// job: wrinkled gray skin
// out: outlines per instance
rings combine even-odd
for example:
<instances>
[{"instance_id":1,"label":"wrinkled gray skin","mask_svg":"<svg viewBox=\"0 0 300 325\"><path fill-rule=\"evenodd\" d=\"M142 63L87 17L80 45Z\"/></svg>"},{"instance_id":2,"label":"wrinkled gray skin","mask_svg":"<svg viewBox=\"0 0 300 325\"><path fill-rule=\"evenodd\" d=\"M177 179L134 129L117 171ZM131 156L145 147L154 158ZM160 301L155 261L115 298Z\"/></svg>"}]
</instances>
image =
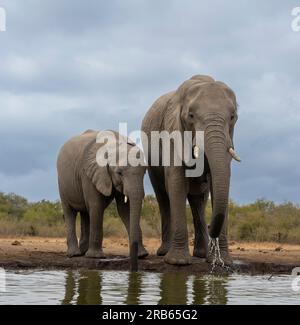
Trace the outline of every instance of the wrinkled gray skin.
<instances>
[{"instance_id":1,"label":"wrinkled gray skin","mask_svg":"<svg viewBox=\"0 0 300 325\"><path fill-rule=\"evenodd\" d=\"M71 257L84 255L90 258L105 258L104 254L102 250L103 230L103 217L104 211L113 200L116 200L118 212L127 230L130 240L130 249L135 242L138 247L138 256L141 258L149 255L143 246L141 229L139 223L144 194L143 181L145 171L145 167L141 166L135 167L130 166L124 167L112 167L114 166L100 167L96 161L96 155L101 144L95 142L98 132L89 130L83 134L75 137L68 141L62 148L59 154L57 165L59 189L63 208L67 231L67 244L68 248L67 255ZM81 234L79 245L76 234L76 216L79 211L81 218ZM128 151L135 145L115 132L119 142L125 140ZM128 198L128 202L125 204L125 194Z\"/></svg>"},{"instance_id":2,"label":"wrinkled gray skin","mask_svg":"<svg viewBox=\"0 0 300 325\"><path fill-rule=\"evenodd\" d=\"M209 233L212 238L219 238L222 257L227 265L232 263L228 250L227 235L227 222L229 190L232 158L228 151L233 145L234 126L237 120L237 107L235 94L228 86L221 82L217 82L209 76L202 76L198 75L183 83L178 90L162 96L155 102L146 115L142 124L142 129L150 139L150 132L165 130L171 132L176 130L185 131L204 131L205 139L205 163L204 174L198 178L186 178L185 173L185 167L172 166L168 167L148 167L150 178L156 194L162 219L162 245L158 250L157 254L165 257L165 261L170 264L185 265L191 263L191 257L188 248L188 237L186 217L186 200L188 200L192 210L195 232L194 256L203 258L208 256L208 243L209 239L208 230L205 220L204 213L210 191L211 192L213 212ZM151 151L150 144L148 150L148 162L150 165Z\"/></svg>"}]
</instances>

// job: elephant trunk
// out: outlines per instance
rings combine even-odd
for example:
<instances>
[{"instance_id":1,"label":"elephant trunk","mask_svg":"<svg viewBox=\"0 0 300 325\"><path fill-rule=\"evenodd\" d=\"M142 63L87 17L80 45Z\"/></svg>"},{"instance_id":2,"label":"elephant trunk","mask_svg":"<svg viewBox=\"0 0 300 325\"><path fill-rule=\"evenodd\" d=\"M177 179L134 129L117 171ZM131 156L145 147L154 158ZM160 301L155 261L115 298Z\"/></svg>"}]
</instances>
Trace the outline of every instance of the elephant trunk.
<instances>
[{"instance_id":1,"label":"elephant trunk","mask_svg":"<svg viewBox=\"0 0 300 325\"><path fill-rule=\"evenodd\" d=\"M210 226L210 238L217 238L220 236L226 215L229 197L230 177L230 161L228 158L228 152L226 142L226 137L224 133L224 128L221 122L215 119L210 123L208 124L205 133L205 150L209 165L211 174L211 181L212 207L213 205L212 220Z\"/></svg>"},{"instance_id":2,"label":"elephant trunk","mask_svg":"<svg viewBox=\"0 0 300 325\"><path fill-rule=\"evenodd\" d=\"M131 272L138 272L138 254L139 244L141 236L140 231L140 219L143 199L144 197L144 193L143 189L140 191L135 189L135 194L129 194L130 208L130 235L129 233L130 241L130 254Z\"/></svg>"}]
</instances>

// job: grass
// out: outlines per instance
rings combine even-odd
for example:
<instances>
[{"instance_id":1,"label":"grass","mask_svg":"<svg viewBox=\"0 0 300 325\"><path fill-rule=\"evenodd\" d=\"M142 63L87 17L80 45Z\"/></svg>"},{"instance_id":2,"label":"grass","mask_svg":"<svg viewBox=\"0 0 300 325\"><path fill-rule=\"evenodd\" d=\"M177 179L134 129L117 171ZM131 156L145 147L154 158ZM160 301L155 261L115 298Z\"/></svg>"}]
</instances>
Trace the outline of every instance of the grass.
<instances>
[{"instance_id":1,"label":"grass","mask_svg":"<svg viewBox=\"0 0 300 325\"><path fill-rule=\"evenodd\" d=\"M229 234L230 240L249 242L272 242L296 244L300 244L300 207L290 202L279 204L261 199L251 204L241 205L231 201L229 208L230 213L229 218ZM0 193L0 236L28 236L51 237L65 237L65 227L63 218L63 214L60 202L43 201L31 203L24 198L14 194L6 194ZM159 210L156 200L153 196L146 196L142 210L141 225L144 237L152 238L156 238L160 237L161 229ZM106 210L104 220L104 237L127 237L126 230L119 217L114 202ZM194 233L191 210L187 205L187 215L188 229L190 237L194 237ZM212 211L209 203L206 213L208 223ZM77 223L79 229L79 219Z\"/></svg>"}]
</instances>

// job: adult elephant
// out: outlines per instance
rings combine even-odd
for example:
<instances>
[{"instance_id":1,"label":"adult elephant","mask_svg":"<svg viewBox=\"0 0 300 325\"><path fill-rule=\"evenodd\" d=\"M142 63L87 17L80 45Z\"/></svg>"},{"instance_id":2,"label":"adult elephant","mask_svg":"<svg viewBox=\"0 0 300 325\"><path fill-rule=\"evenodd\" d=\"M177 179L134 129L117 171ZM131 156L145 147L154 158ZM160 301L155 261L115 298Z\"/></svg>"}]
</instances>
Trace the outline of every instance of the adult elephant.
<instances>
[{"instance_id":1,"label":"adult elephant","mask_svg":"<svg viewBox=\"0 0 300 325\"><path fill-rule=\"evenodd\" d=\"M188 247L188 236L186 218L186 199L190 204L194 220L195 234L194 256L203 258L208 256L208 246L209 238L207 226L204 219L205 208L210 190L212 200L213 210L209 233L211 238L219 238L221 254L226 264L231 264L227 240L227 215L231 169L230 167L232 158L239 159L234 150L233 140L234 128L237 118L237 106L235 94L227 85L208 76L197 75L186 81L175 91L165 94L156 101L145 116L142 125L142 130L146 135L150 145L144 145L149 166L149 174L159 205L162 221L162 244L157 253L159 255L165 255L165 261L170 264L184 265L192 263ZM204 146L205 158L203 175L195 178L187 178L185 172L187 168L184 164L180 167L171 162L170 166L151 166L151 131L167 131L171 133L177 130L182 134L186 131L204 131ZM192 148L183 148L191 152L197 157L199 148L195 146ZM162 155L162 145L160 144L159 152L160 160Z\"/></svg>"},{"instance_id":2,"label":"adult elephant","mask_svg":"<svg viewBox=\"0 0 300 325\"><path fill-rule=\"evenodd\" d=\"M142 243L142 235L139 222L144 194L143 180L146 169L142 165L126 163L130 152L134 153L136 157L143 157L139 148L128 139L112 131L106 131L98 132L90 130L69 140L60 151L57 163L59 190L67 229L67 240L68 250L66 254L70 257L84 255L90 258L105 258L102 250L103 230L103 217L104 211L112 201L116 200L118 212L127 230L130 240L130 248L132 268L137 268L137 255L142 258L148 255ZM81 235L79 246L76 234L76 218L78 211L81 216ZM103 150L103 156L98 159L99 150ZM106 141L95 141L101 138ZM100 164L103 158L104 163Z\"/></svg>"}]
</instances>

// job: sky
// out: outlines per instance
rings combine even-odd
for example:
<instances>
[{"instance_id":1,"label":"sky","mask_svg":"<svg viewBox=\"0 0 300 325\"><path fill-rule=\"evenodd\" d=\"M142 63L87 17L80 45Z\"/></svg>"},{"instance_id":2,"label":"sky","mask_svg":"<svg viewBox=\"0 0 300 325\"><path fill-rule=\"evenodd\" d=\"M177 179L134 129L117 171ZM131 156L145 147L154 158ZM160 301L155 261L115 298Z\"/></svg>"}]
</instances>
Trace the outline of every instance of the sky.
<instances>
[{"instance_id":1,"label":"sky","mask_svg":"<svg viewBox=\"0 0 300 325\"><path fill-rule=\"evenodd\" d=\"M300 5L299 1L281 0L212 0L208 1L188 0L89 0L85 1L73 0L0 0L0 6L6 10L6 32L0 32L0 191L20 194L32 201L44 199L54 200L58 198L56 170L56 158L60 147L67 139L88 129L118 129L118 122L128 122L130 131L139 129L144 115L155 100L164 93L175 89L185 80L196 74L205 74L225 82L235 91L239 105L239 118L235 131L235 146L243 161L232 165L231 198L241 204L264 198L278 202L291 201L300 204L300 33L292 30L292 9ZM145 183L147 193L153 192L147 179Z\"/></svg>"}]
</instances>

